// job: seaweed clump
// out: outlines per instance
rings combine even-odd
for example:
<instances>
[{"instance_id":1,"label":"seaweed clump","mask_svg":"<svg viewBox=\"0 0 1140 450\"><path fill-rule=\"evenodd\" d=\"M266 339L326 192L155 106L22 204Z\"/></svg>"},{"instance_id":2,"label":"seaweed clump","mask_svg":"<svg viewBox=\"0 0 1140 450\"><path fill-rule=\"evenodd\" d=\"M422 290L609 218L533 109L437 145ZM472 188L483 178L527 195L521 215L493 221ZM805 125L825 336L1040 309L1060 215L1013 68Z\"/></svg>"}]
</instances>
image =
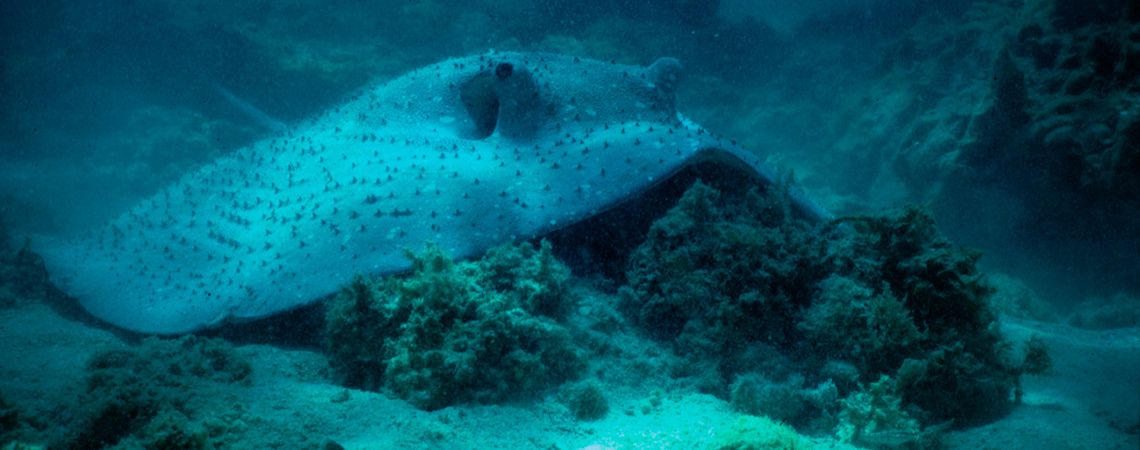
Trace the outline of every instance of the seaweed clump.
<instances>
[{"instance_id":1,"label":"seaweed clump","mask_svg":"<svg viewBox=\"0 0 1140 450\"><path fill-rule=\"evenodd\" d=\"M332 366L345 385L370 390L387 389L421 409L434 410L463 402L494 403L524 398L580 376L586 368L585 352L573 343L566 327L560 322L575 304L569 286L570 271L553 257L549 244L544 242L537 248L528 243L498 247L478 261L453 263L439 248L429 247L421 254L410 254L412 269L409 274L373 279L358 277L329 303L326 315L326 347Z\"/></svg>"},{"instance_id":2,"label":"seaweed clump","mask_svg":"<svg viewBox=\"0 0 1140 450\"><path fill-rule=\"evenodd\" d=\"M810 224L794 218L780 189L725 194L697 182L667 215L653 224L645 242L631 255L622 310L652 336L671 343L678 354L685 355L694 377L703 368L713 367L715 375L701 380L699 388L727 397L744 412L768 415L797 425L851 430L858 426L839 422L868 414L840 413L835 402L821 399L840 397L848 406L888 392L883 376L889 378L890 395L897 396L900 419L891 423L931 426L953 421L956 426L974 424L997 418L1012 408L1020 375L1033 372L1033 364L1011 362L1010 343L1003 339L988 303L993 292L976 266L980 253L960 248L942 238L928 212L916 207L877 216L845 218L825 224Z\"/></svg>"},{"instance_id":3,"label":"seaweed clump","mask_svg":"<svg viewBox=\"0 0 1140 450\"><path fill-rule=\"evenodd\" d=\"M674 208L652 225L643 244L631 255L627 277L630 285L622 291L622 309L655 338L673 342L686 353L711 355L727 365L740 356L745 343L761 343L783 346L792 345L798 337L795 322L797 311L811 302L815 284L826 275L824 264L825 248L822 241L804 230L804 224L791 220L788 207L754 189L740 198L729 198L713 188L697 181L682 197Z\"/></svg>"},{"instance_id":4,"label":"seaweed clump","mask_svg":"<svg viewBox=\"0 0 1140 450\"><path fill-rule=\"evenodd\" d=\"M804 322L804 328L813 331L810 336L848 334L845 345L834 339L817 350L839 351L859 367L862 374L872 377L887 375L894 377L899 395L912 409L917 419L928 425L953 420L956 425L972 425L996 419L1012 409L1021 374L1028 373L1021 362L1014 362L1009 351L1012 345L1000 334L996 315L989 304L994 292L977 268L980 252L959 248L941 237L930 214L918 208L912 207L886 215L847 219L854 232L837 243L831 261L836 273L870 290L872 295L901 308L888 324L876 323L883 317L870 314L865 322L851 327L827 328L828 320ZM864 307L870 303L858 296L848 296L849 306L832 302L820 305L840 316L845 309ZM890 345L882 342L894 343L894 347L881 348L892 353L875 356L863 352L864 345Z\"/></svg>"},{"instance_id":5,"label":"seaweed clump","mask_svg":"<svg viewBox=\"0 0 1140 450\"><path fill-rule=\"evenodd\" d=\"M86 389L80 400L73 426L67 428L51 447L71 449L102 448L109 446L188 449L213 448L222 444L227 426L224 419L213 417L201 411L196 392L201 392L213 385L247 385L250 381L252 367L223 340L187 336L173 340L146 338L138 348L103 352L93 357L88 363Z\"/></svg>"},{"instance_id":6,"label":"seaweed clump","mask_svg":"<svg viewBox=\"0 0 1140 450\"><path fill-rule=\"evenodd\" d=\"M593 380L570 384L564 387L560 393L560 399L570 411L574 417L581 421L592 421L604 418L609 411L609 404L599 383Z\"/></svg>"}]
</instances>

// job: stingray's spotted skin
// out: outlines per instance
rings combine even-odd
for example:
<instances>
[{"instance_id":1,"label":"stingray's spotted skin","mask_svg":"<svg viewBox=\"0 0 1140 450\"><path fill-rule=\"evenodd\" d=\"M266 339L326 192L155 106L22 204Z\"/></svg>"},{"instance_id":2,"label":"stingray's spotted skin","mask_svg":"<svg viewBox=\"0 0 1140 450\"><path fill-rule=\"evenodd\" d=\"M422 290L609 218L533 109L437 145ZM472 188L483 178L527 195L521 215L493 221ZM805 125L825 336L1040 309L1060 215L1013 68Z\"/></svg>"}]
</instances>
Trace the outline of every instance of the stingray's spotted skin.
<instances>
[{"instance_id":1,"label":"stingray's spotted skin","mask_svg":"<svg viewBox=\"0 0 1140 450\"><path fill-rule=\"evenodd\" d=\"M662 59L647 69L549 54L492 53L444 61L361 91L356 97L279 137L267 139L196 170L95 232L41 249L55 281L94 315L129 330L162 334L189 332L229 320L263 317L312 302L332 292L357 273L391 273L410 267L403 250L434 242L458 258L474 256L499 243L536 236L590 216L645 189L697 159L750 166L763 182L773 178L756 157L716 138L676 114L673 89L681 67L674 59ZM824 211L797 195L796 202L809 216L824 217Z\"/></svg>"}]
</instances>

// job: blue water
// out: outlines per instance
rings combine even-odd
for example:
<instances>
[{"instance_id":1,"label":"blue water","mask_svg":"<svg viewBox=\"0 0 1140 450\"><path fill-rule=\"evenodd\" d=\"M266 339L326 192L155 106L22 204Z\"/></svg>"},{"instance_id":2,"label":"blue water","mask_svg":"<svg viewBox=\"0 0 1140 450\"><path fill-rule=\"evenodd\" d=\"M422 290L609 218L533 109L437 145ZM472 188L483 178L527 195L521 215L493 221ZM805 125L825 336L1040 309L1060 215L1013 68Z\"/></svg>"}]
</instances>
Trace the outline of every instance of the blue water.
<instances>
[{"instance_id":1,"label":"blue water","mask_svg":"<svg viewBox=\"0 0 1140 450\"><path fill-rule=\"evenodd\" d=\"M1140 9L1124 0L1015 2L998 0L833 0L814 2L723 0L380 1L367 5L349 1L194 3L171 1L12 1L0 6L0 215L14 244L80 233L112 219L185 173L335 106L366 83L393 78L423 65L493 49L552 52L643 66L665 55L681 59L686 76L678 90L678 109L704 127L755 151L779 170L789 172L810 196L838 216L865 215L914 204L926 206L949 241L982 251L981 269L996 279L1004 313L1019 312L1024 318L1098 328L1126 328L1140 326L1140 138L1140 50ZM1135 442L1135 424L1119 426Z\"/></svg>"}]
</instances>

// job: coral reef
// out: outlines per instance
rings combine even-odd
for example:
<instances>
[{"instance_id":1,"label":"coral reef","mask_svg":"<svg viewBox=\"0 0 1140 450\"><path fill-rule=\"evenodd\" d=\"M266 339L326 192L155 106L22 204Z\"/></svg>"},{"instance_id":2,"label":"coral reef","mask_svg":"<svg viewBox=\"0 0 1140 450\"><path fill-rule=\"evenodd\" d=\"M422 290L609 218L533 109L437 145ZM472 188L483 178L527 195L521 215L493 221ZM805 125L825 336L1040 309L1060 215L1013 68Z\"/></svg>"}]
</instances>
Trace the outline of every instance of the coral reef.
<instances>
[{"instance_id":1,"label":"coral reef","mask_svg":"<svg viewBox=\"0 0 1140 450\"><path fill-rule=\"evenodd\" d=\"M251 366L236 354L229 345L220 340L188 336L173 340L146 338L139 347L129 350L104 352L89 360L85 394L79 399L72 425L61 429L50 447L75 449L98 448L115 445L155 448L212 448L224 442L225 429L233 425L197 409L195 392L210 384L241 384L250 382Z\"/></svg>"},{"instance_id":2,"label":"coral reef","mask_svg":"<svg viewBox=\"0 0 1140 450\"><path fill-rule=\"evenodd\" d=\"M941 237L928 213L915 207L877 216L844 218L829 224L812 226L789 216L781 196L762 192L722 193L697 182L666 216L654 223L645 242L631 255L621 309L650 335L668 343L694 367L712 367L723 385L702 388L729 397L739 410L805 425L823 426L830 411L807 400L828 392L847 397L886 375L893 378L891 391L918 424L931 425L953 420L960 426L990 420L1009 410L1023 367L1011 362L1008 343L1001 337L988 302L993 292L975 266L981 254L957 248ZM821 388L805 391L802 386L819 384Z\"/></svg>"},{"instance_id":3,"label":"coral reef","mask_svg":"<svg viewBox=\"0 0 1140 450\"><path fill-rule=\"evenodd\" d=\"M1124 1L1114 0L1076 7L1068 0L1038 0L1023 2L976 2L960 21L944 21L929 17L917 21L896 41L886 46L867 86L852 91L849 108L876 108L861 120L890 124L872 129L836 124L836 134L868 132L862 137L852 135L840 137L851 151L876 145L912 190L922 194L936 188L929 177L967 177L975 181L1005 182L1028 195L1030 186L1084 195L1126 198L1139 192L1140 184L1130 174L1138 169L1136 111L1130 106L1138 93L1135 87L1140 73L1140 48L1133 39L1140 31L1135 23L1118 21L1116 15L1125 9ZM894 89L903 96L899 103L866 104L868 93L879 99L889 93L880 89ZM1113 10L1112 21L1090 11ZM961 73L985 73L985 77L962 77Z\"/></svg>"},{"instance_id":4,"label":"coral reef","mask_svg":"<svg viewBox=\"0 0 1140 450\"><path fill-rule=\"evenodd\" d=\"M750 91L731 84L704 88L690 115L712 129L737 137L747 148L762 148L783 141L781 158L794 167L808 185L819 188L838 211L857 211L915 202L927 202L949 236L989 250L988 263L1039 287L1043 300L1060 303L1095 293L1106 297L1117 290L1137 291L1139 276L1133 250L1140 245L1140 204L1133 201L1140 191L1140 118L1138 80L1140 76L1140 25L1126 17L1138 9L1123 0L1110 0L1088 4L1067 0L990 1L956 2L957 8L926 10L896 29L885 29L880 15L864 30L852 29L858 21L844 14L822 19L814 28L803 30L791 55L783 58L780 74ZM842 39L820 39L831 30L850 30Z\"/></svg>"},{"instance_id":5,"label":"coral reef","mask_svg":"<svg viewBox=\"0 0 1140 450\"><path fill-rule=\"evenodd\" d=\"M1137 119L1138 110L1133 105L1140 92L1136 87L1140 77L1140 46L1135 42L1140 30L1135 22L1121 22L1116 19L1104 20L1093 14L1072 14L1079 10L1097 10L1090 7L1073 7L1073 2L1057 0L1050 14L1022 25L1010 47L1024 71L1031 73L1033 82L1028 87L1032 102L1025 107L1031 116L1034 147L1058 161L1049 169L1056 182L1088 197L1134 198L1140 194L1140 181L1132 175L1140 171L1140 123ZM1100 6L1123 2L1106 1ZM1126 6L1119 4L1119 12Z\"/></svg>"},{"instance_id":6,"label":"coral reef","mask_svg":"<svg viewBox=\"0 0 1140 450\"><path fill-rule=\"evenodd\" d=\"M586 365L585 352L573 343L567 329L559 322L576 302L569 289L569 271L554 258L547 242L536 248L526 243L495 248L478 261L456 263L447 258L439 248L428 248L422 254L410 255L414 269L408 274L371 280L359 277L329 304L326 315L326 346L332 365L345 385L372 390L386 388L420 408L430 411L463 402L495 403L529 396L582 375Z\"/></svg>"}]
</instances>

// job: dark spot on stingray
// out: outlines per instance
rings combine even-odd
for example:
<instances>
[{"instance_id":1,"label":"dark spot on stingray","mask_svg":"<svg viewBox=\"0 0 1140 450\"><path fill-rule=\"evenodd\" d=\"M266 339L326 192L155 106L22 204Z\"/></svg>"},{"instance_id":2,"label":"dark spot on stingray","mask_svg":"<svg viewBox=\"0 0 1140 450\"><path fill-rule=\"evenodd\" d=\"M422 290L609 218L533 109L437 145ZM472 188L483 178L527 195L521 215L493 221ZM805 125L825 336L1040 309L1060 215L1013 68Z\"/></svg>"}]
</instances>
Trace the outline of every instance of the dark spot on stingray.
<instances>
[{"instance_id":1,"label":"dark spot on stingray","mask_svg":"<svg viewBox=\"0 0 1140 450\"><path fill-rule=\"evenodd\" d=\"M508 63L502 63L495 67L495 75L499 80L504 80L510 77L513 73L514 68L512 64Z\"/></svg>"}]
</instances>

